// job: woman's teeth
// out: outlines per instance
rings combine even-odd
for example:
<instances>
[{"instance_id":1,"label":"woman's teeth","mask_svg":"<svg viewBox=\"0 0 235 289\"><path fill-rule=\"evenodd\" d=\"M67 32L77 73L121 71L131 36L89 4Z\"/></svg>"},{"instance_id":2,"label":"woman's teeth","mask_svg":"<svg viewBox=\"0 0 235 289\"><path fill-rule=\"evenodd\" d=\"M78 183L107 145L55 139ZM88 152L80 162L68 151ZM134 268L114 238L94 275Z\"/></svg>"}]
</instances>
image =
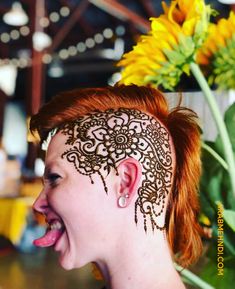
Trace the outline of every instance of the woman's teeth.
<instances>
[{"instance_id":1,"label":"woman's teeth","mask_svg":"<svg viewBox=\"0 0 235 289\"><path fill-rule=\"evenodd\" d=\"M59 221L57 220L52 223L50 224L49 225L50 230L60 230L64 228L63 224Z\"/></svg>"}]
</instances>

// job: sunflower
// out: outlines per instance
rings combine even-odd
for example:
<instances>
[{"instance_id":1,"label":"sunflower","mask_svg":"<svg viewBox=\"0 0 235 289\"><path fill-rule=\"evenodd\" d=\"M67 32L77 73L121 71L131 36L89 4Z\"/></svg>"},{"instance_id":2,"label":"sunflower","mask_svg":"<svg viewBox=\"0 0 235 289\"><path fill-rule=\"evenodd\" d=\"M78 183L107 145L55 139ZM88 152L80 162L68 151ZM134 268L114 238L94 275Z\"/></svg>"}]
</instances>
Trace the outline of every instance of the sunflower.
<instances>
[{"instance_id":1,"label":"sunflower","mask_svg":"<svg viewBox=\"0 0 235 289\"><path fill-rule=\"evenodd\" d=\"M198 52L197 57L197 61L202 67L205 72L209 75L208 80L209 84L215 84L222 89L235 89L235 16L234 12L230 12L229 18L225 19L223 18L219 20L217 24L210 24L208 31L208 36L205 42L201 48Z\"/></svg>"},{"instance_id":2,"label":"sunflower","mask_svg":"<svg viewBox=\"0 0 235 289\"><path fill-rule=\"evenodd\" d=\"M203 0L176 0L171 2L169 8L165 2L162 2L164 13L157 18L150 18L151 24L151 29L147 35L142 35L139 41L132 51L126 53L118 64L118 66L123 66L121 83L126 84L133 83L139 85L144 85L149 84L155 87L161 85L166 89L172 90L178 83L183 72L189 74L190 71L189 64L195 58L195 53L204 41L209 23L209 18L212 11L209 6L205 4Z\"/></svg>"}]
</instances>

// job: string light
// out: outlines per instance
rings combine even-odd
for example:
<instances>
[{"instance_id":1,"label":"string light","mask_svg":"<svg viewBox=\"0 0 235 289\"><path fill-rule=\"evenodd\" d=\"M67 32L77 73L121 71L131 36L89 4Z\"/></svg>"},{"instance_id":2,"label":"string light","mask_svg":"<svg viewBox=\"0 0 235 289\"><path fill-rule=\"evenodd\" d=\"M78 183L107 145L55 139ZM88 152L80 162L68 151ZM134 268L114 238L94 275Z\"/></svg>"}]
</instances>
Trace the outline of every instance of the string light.
<instances>
[{"instance_id":1,"label":"string light","mask_svg":"<svg viewBox=\"0 0 235 289\"><path fill-rule=\"evenodd\" d=\"M65 17L69 16L70 12L70 10L68 7L64 6L60 8L59 12L53 11L55 12L50 13L49 18L45 17L40 18L39 21L39 25L44 28L48 27L50 24L50 22L54 22L53 23L57 22L62 18L60 17ZM7 43L11 41L12 40L16 40L20 38L20 36L24 36L25 37L29 35L30 33L30 28L27 26L21 26L19 30L15 29L9 32L4 32L0 34L0 41L4 42L2 43Z\"/></svg>"},{"instance_id":2,"label":"string light","mask_svg":"<svg viewBox=\"0 0 235 289\"><path fill-rule=\"evenodd\" d=\"M1 34L0 38L3 43L8 43L10 40L10 35L7 33L5 32Z\"/></svg>"},{"instance_id":3,"label":"string light","mask_svg":"<svg viewBox=\"0 0 235 289\"><path fill-rule=\"evenodd\" d=\"M28 60L25 58L20 58L19 61L19 68L24 68L28 66Z\"/></svg>"},{"instance_id":4,"label":"string light","mask_svg":"<svg viewBox=\"0 0 235 289\"><path fill-rule=\"evenodd\" d=\"M62 49L58 52L60 53L58 53L60 58L65 60L66 59L69 57L69 54L67 49Z\"/></svg>"},{"instance_id":5,"label":"string light","mask_svg":"<svg viewBox=\"0 0 235 289\"><path fill-rule=\"evenodd\" d=\"M85 45L89 48L93 48L95 45L95 41L91 38L87 38L85 42Z\"/></svg>"},{"instance_id":6,"label":"string light","mask_svg":"<svg viewBox=\"0 0 235 289\"><path fill-rule=\"evenodd\" d=\"M102 34L98 33L94 36L95 43L96 42L98 44L102 43L104 40L104 38Z\"/></svg>"},{"instance_id":7,"label":"string light","mask_svg":"<svg viewBox=\"0 0 235 289\"><path fill-rule=\"evenodd\" d=\"M68 49L68 52L70 56L75 56L77 53L78 52L76 46L72 46L74 45L70 46Z\"/></svg>"},{"instance_id":8,"label":"string light","mask_svg":"<svg viewBox=\"0 0 235 289\"><path fill-rule=\"evenodd\" d=\"M28 26L22 26L20 29L20 34L23 36L28 36L30 32L30 30Z\"/></svg>"},{"instance_id":9,"label":"string light","mask_svg":"<svg viewBox=\"0 0 235 289\"><path fill-rule=\"evenodd\" d=\"M27 26L22 26L19 30L15 29L11 30L8 34L8 32L4 32L0 34L0 38L1 42L6 43L10 42L12 40L16 40L20 38L20 36L24 36L25 37L29 35L30 31L29 27Z\"/></svg>"},{"instance_id":10,"label":"string light","mask_svg":"<svg viewBox=\"0 0 235 289\"><path fill-rule=\"evenodd\" d=\"M78 52L82 53L85 52L86 48L86 46L84 42L79 42L76 47L77 47Z\"/></svg>"},{"instance_id":11,"label":"string light","mask_svg":"<svg viewBox=\"0 0 235 289\"><path fill-rule=\"evenodd\" d=\"M39 24L40 26L44 28L48 27L50 23L49 19L46 17L42 17L41 19L40 17Z\"/></svg>"},{"instance_id":12,"label":"string light","mask_svg":"<svg viewBox=\"0 0 235 289\"><path fill-rule=\"evenodd\" d=\"M97 33L92 37L87 38L85 41L80 41L75 45L71 45L67 48L63 48L53 55L46 53L42 56L42 62L45 64L50 64L54 58L59 58L57 59L65 60L78 54L79 53L84 53L88 49L94 48L96 44L101 44L105 38L108 39L114 37L114 31L110 28L105 28L102 33ZM16 67L23 68L28 67L32 65L32 60L28 55L23 55L18 58L8 59L0 59L0 65L4 65L9 64L15 65ZM25 37L30 31L28 26L24 26L20 28L19 33ZM8 33L2 33L0 36L1 41L9 41L10 37ZM16 30L11 31L11 36L15 34L15 38L17 34ZM119 29L119 35L126 32L124 26L121 33ZM115 34L118 30L118 26L115 30Z\"/></svg>"},{"instance_id":13,"label":"string light","mask_svg":"<svg viewBox=\"0 0 235 289\"><path fill-rule=\"evenodd\" d=\"M118 36L123 36L125 33L125 27L121 25L120 25L116 27L115 31Z\"/></svg>"},{"instance_id":14,"label":"string light","mask_svg":"<svg viewBox=\"0 0 235 289\"><path fill-rule=\"evenodd\" d=\"M48 64L52 62L52 56L50 54L46 53L47 54L44 54L42 58L42 62L45 64Z\"/></svg>"},{"instance_id":15,"label":"string light","mask_svg":"<svg viewBox=\"0 0 235 289\"><path fill-rule=\"evenodd\" d=\"M60 15L63 17L67 17L70 13L70 9L68 7L64 6L62 7L61 7L60 11Z\"/></svg>"},{"instance_id":16,"label":"string light","mask_svg":"<svg viewBox=\"0 0 235 289\"><path fill-rule=\"evenodd\" d=\"M54 23L59 21L60 19L60 15L56 12L52 12L51 14L50 12L49 18L51 22L55 22Z\"/></svg>"},{"instance_id":17,"label":"string light","mask_svg":"<svg viewBox=\"0 0 235 289\"><path fill-rule=\"evenodd\" d=\"M60 8L59 12L55 11L54 11L49 14L49 18L45 17L42 17L39 21L39 25L44 28L49 26L50 24L50 22L56 23L56 22L60 21L61 17L65 17L69 16L70 12L70 9L68 7L64 6Z\"/></svg>"},{"instance_id":18,"label":"string light","mask_svg":"<svg viewBox=\"0 0 235 289\"><path fill-rule=\"evenodd\" d=\"M106 28L105 30L104 28L103 35L106 39L108 39L112 38L113 34L113 32L110 28Z\"/></svg>"},{"instance_id":19,"label":"string light","mask_svg":"<svg viewBox=\"0 0 235 289\"><path fill-rule=\"evenodd\" d=\"M10 35L11 39L16 40L20 37L20 35L19 31L15 29L16 30L12 30L10 33Z\"/></svg>"}]
</instances>

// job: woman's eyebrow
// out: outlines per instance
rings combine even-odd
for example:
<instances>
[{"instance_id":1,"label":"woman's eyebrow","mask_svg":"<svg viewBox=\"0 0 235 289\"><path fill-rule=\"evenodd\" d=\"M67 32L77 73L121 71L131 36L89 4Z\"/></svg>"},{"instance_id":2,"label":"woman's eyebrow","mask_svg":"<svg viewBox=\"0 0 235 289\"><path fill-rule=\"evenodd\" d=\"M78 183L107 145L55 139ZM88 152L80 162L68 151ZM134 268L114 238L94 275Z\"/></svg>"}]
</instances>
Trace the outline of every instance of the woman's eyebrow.
<instances>
[{"instance_id":1,"label":"woman's eyebrow","mask_svg":"<svg viewBox=\"0 0 235 289\"><path fill-rule=\"evenodd\" d=\"M51 173L51 166L46 166L44 170L43 179L47 179L48 177Z\"/></svg>"},{"instance_id":2,"label":"woman's eyebrow","mask_svg":"<svg viewBox=\"0 0 235 289\"><path fill-rule=\"evenodd\" d=\"M46 178L56 169L56 170L60 170L63 169L59 161L55 160L57 161L53 161L45 165L45 167L43 177Z\"/></svg>"}]
</instances>

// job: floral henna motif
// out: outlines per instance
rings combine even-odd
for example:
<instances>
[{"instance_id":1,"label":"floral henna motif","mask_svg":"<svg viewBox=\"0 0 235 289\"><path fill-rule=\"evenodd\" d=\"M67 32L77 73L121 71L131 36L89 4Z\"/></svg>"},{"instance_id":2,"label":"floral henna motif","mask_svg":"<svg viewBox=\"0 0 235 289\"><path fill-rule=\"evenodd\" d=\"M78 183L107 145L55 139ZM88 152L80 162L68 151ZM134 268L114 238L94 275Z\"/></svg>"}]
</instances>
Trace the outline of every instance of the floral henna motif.
<instances>
[{"instance_id":1,"label":"floral henna motif","mask_svg":"<svg viewBox=\"0 0 235 289\"><path fill-rule=\"evenodd\" d=\"M144 228L147 232L147 216L152 224L152 230L156 229L163 230L165 225L161 226L157 224L157 219L163 212L165 205L165 199L169 192L173 172L169 133L155 118L138 110L121 108L117 110L110 109L104 112L96 111L78 119L74 122L66 124L61 130L64 135L68 136L66 144L72 146L62 154L62 158L66 158L69 162L73 163L78 172L89 177L93 184L92 176L96 173L100 174L106 193L108 190L105 181L105 175L109 174L112 168L115 169L117 174L117 163L127 157L133 157L141 162L143 169L143 180L138 192L138 197L135 206L135 222L138 223L137 214L138 208L143 215L144 219Z\"/></svg>"}]
</instances>

